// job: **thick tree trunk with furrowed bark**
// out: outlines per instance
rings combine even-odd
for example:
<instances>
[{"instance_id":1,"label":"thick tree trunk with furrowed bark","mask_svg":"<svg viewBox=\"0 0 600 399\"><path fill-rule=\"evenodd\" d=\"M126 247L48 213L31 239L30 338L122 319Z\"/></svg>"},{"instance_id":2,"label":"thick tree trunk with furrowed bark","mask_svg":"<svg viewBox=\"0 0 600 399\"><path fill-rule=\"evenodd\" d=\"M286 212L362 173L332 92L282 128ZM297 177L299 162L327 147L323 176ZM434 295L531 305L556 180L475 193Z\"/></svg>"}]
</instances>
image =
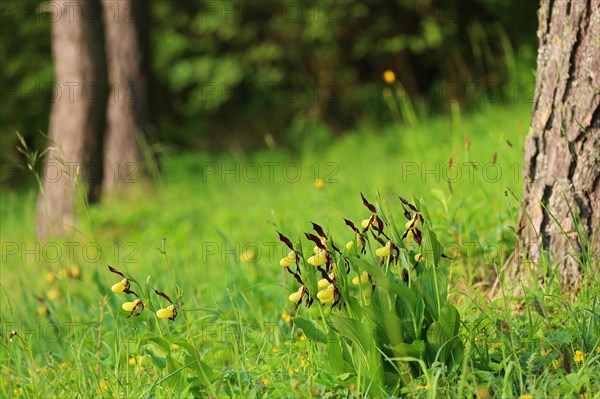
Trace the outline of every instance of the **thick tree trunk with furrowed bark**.
<instances>
[{"instance_id":1,"label":"thick tree trunk with furrowed bark","mask_svg":"<svg viewBox=\"0 0 600 399\"><path fill-rule=\"evenodd\" d=\"M147 100L147 89L144 48L145 32L144 18L147 5L145 0L102 0L105 23L106 47L108 62L108 78L111 89L108 101L107 128L105 145L104 172L103 188L108 191L125 184L137 181L143 168L143 157L141 145L145 141L148 123Z\"/></svg>"},{"instance_id":2,"label":"thick tree trunk with furrowed bark","mask_svg":"<svg viewBox=\"0 0 600 399\"><path fill-rule=\"evenodd\" d=\"M54 61L56 81L49 127L50 147L45 160L46 164L42 176L42 191L38 199L37 212L37 231L39 239L68 234L73 225L76 203L76 188L80 185L93 201L98 195L102 172L101 151L101 141L103 136L106 107L106 76L104 52L101 43L103 43L101 9L98 0L54 1L52 9L57 14L52 16L52 50Z\"/></svg>"},{"instance_id":3,"label":"thick tree trunk with furrowed bark","mask_svg":"<svg viewBox=\"0 0 600 399\"><path fill-rule=\"evenodd\" d=\"M530 267L535 267L543 251L547 250L551 265L555 266L565 287L577 288L581 283L581 262L597 269L600 253L600 109L600 0L542 0L539 12L537 78L531 122L525 148L524 190L519 219L520 248L513 264L509 265L508 276L516 284L527 279Z\"/></svg>"}]
</instances>

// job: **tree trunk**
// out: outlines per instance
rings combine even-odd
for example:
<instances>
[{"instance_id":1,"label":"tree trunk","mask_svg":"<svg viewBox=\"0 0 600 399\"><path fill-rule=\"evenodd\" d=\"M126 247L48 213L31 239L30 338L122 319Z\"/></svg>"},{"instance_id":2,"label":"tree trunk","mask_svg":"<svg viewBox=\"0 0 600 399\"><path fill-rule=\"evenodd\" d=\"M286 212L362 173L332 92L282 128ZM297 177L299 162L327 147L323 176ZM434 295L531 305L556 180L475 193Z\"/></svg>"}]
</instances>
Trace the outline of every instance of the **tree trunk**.
<instances>
[{"instance_id":1,"label":"tree trunk","mask_svg":"<svg viewBox=\"0 0 600 399\"><path fill-rule=\"evenodd\" d=\"M597 269L600 253L600 122L600 54L598 41L600 37L600 0L542 0L539 12L537 78L531 122L525 148L524 190L519 217L520 255L508 272L514 283L527 279L528 266L536 266L543 251L547 251L551 265L557 268L560 279L565 287L577 288L581 282L581 264Z\"/></svg>"},{"instance_id":2,"label":"tree trunk","mask_svg":"<svg viewBox=\"0 0 600 399\"><path fill-rule=\"evenodd\" d=\"M76 202L76 188L81 185L85 190L90 192L92 200L97 196L102 171L101 154L101 142L105 126L106 98L107 91L105 61L103 47L101 8L98 0L66 0L53 2L52 50L54 61L56 80L49 126L50 148L46 156L46 164L42 174L42 190L38 199L37 212L37 231L39 239L45 239L51 236L67 234L73 225Z\"/></svg>"},{"instance_id":3,"label":"tree trunk","mask_svg":"<svg viewBox=\"0 0 600 399\"><path fill-rule=\"evenodd\" d=\"M145 39L144 8L148 6L145 0L102 0L104 11L104 19L109 83L111 87L108 103L106 137L104 149L104 173L103 188L109 191L119 186L138 181L143 167L143 157L141 146L145 141L148 126L146 68L143 43Z\"/></svg>"}]
</instances>

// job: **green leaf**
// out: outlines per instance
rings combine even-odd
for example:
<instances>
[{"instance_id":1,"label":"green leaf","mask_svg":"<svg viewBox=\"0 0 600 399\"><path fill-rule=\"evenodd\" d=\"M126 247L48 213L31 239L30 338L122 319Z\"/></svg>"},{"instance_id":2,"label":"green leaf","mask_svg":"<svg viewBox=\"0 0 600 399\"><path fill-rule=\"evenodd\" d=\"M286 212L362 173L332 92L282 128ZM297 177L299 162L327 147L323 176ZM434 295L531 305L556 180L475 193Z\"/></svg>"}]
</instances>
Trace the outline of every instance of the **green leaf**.
<instances>
[{"instance_id":1,"label":"green leaf","mask_svg":"<svg viewBox=\"0 0 600 399\"><path fill-rule=\"evenodd\" d=\"M429 328L426 335L429 360L433 362L436 359L445 363L453 348L454 343L457 338L458 330L460 326L460 317L458 311L451 305L447 304L441 309L439 320L433 323Z\"/></svg>"},{"instance_id":2,"label":"green leaf","mask_svg":"<svg viewBox=\"0 0 600 399\"><path fill-rule=\"evenodd\" d=\"M441 272L434 267L427 267L415 281L415 286L422 296L425 303L426 316L429 316L430 321L435 321L439 320L441 310L445 305L447 301L447 279Z\"/></svg>"},{"instance_id":3,"label":"green leaf","mask_svg":"<svg viewBox=\"0 0 600 399\"><path fill-rule=\"evenodd\" d=\"M392 347L395 356L400 357L412 357L425 360L424 359L425 350L426 348L424 340L416 340L411 343L401 343Z\"/></svg>"},{"instance_id":4,"label":"green leaf","mask_svg":"<svg viewBox=\"0 0 600 399\"><path fill-rule=\"evenodd\" d=\"M309 339L313 341L322 343L327 344L327 334L318 328L313 322L303 318L299 317L294 317L293 320L295 326L302 330L305 336Z\"/></svg>"}]
</instances>

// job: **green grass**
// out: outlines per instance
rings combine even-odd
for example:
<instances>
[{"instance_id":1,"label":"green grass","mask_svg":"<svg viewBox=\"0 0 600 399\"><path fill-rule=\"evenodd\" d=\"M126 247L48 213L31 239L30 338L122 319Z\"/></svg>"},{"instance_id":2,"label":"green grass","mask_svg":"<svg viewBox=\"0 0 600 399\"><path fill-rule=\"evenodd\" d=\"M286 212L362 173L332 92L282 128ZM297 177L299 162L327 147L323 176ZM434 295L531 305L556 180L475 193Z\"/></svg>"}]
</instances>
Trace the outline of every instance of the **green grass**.
<instances>
[{"instance_id":1,"label":"green grass","mask_svg":"<svg viewBox=\"0 0 600 399\"><path fill-rule=\"evenodd\" d=\"M287 251L278 240L276 229L296 241L315 221L344 243L353 236L342 218L358 223L370 214L360 201L360 192L372 200L380 196L382 206L398 219L402 215L398 196L420 198L429 210L431 224L454 261L441 265L449 276L450 301L458 308L463 322L459 334L466 347L462 366L448 373L438 364L407 384L401 394L410 397L518 397L527 393L535 397L599 397L598 348L600 344L597 277L591 274L581 292L573 297L556 284L528 290L525 297L514 299L501 283L489 297L496 274L515 245L514 233L522 184L523 145L529 119L530 105L492 107L470 116L437 117L408 128L391 128L381 131L365 127L339 139L316 133L290 151L276 146L249 155L238 150L227 154L174 154L164 157L160 180L131 186L126 193L106 198L101 206L81 207L75 233L69 240L35 243L35 192L1 192L2 254L0 388L3 397L230 397L351 397L358 392L337 386L338 378L326 372L327 359L321 345L313 343L280 316L295 313L287 297L297 286L290 275L281 270L279 260ZM157 288L183 305L174 323L156 318L152 311L169 304L153 293L145 311L138 318L128 318L121 305L127 297L109 290L120 278L107 270L107 263L132 275L144 289ZM330 310L315 303L310 309L298 308L298 315L318 321ZM79 264L82 277L74 279L61 270ZM255 260L245 263L241 255L253 248ZM322 190L314 186L315 177L325 180ZM45 280L49 272L59 276L53 282ZM128 364L137 355L143 356L139 364ZM583 361L576 357L576 350L585 354ZM444 172L449 172L452 183L448 184ZM457 166L447 169L451 159Z\"/></svg>"}]
</instances>

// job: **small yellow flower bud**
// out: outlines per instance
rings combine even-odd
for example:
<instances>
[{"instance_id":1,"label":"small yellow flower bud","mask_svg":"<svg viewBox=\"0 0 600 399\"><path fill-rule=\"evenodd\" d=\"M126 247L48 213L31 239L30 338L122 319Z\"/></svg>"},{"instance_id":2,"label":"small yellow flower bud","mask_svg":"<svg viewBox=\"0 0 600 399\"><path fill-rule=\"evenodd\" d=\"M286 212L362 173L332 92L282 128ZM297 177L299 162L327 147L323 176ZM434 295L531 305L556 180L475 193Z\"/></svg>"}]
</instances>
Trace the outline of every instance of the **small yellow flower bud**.
<instances>
[{"instance_id":1,"label":"small yellow flower bud","mask_svg":"<svg viewBox=\"0 0 600 399\"><path fill-rule=\"evenodd\" d=\"M120 293L124 291L127 288L128 284L129 284L127 279L125 277L123 280L115 284L111 287L111 290L115 293Z\"/></svg>"},{"instance_id":2,"label":"small yellow flower bud","mask_svg":"<svg viewBox=\"0 0 600 399\"><path fill-rule=\"evenodd\" d=\"M322 189L324 186L324 181L321 179L319 178L314 181L314 186L318 189Z\"/></svg>"},{"instance_id":3,"label":"small yellow flower bud","mask_svg":"<svg viewBox=\"0 0 600 399\"><path fill-rule=\"evenodd\" d=\"M128 364L132 366L136 364L136 359L133 357L131 357L130 359L129 357Z\"/></svg>"},{"instance_id":4,"label":"small yellow flower bud","mask_svg":"<svg viewBox=\"0 0 600 399\"><path fill-rule=\"evenodd\" d=\"M391 242L387 242L385 246L377 249L376 252L375 252L378 257L383 258L390 255L391 247Z\"/></svg>"},{"instance_id":5,"label":"small yellow flower bud","mask_svg":"<svg viewBox=\"0 0 600 399\"><path fill-rule=\"evenodd\" d=\"M173 316L175 307L173 306L175 305L171 305L166 308L162 309L159 309L156 313L157 317L163 319L168 319Z\"/></svg>"},{"instance_id":6,"label":"small yellow flower bud","mask_svg":"<svg viewBox=\"0 0 600 399\"><path fill-rule=\"evenodd\" d=\"M303 294L303 288L302 286L299 290L289 295L288 300L294 303L298 303L301 299Z\"/></svg>"},{"instance_id":7,"label":"small yellow flower bud","mask_svg":"<svg viewBox=\"0 0 600 399\"><path fill-rule=\"evenodd\" d=\"M132 302L126 302L122 304L122 309L128 312L132 312L135 308L141 302L139 298Z\"/></svg>"},{"instance_id":8,"label":"small yellow flower bud","mask_svg":"<svg viewBox=\"0 0 600 399\"><path fill-rule=\"evenodd\" d=\"M360 280L358 276L353 278L352 280L352 284L355 285L361 285L367 283L369 280L369 276L367 272L363 272L360 277Z\"/></svg>"},{"instance_id":9,"label":"small yellow flower bud","mask_svg":"<svg viewBox=\"0 0 600 399\"><path fill-rule=\"evenodd\" d=\"M383 79L385 82L386 83L390 85L394 83L396 79L395 73L392 70L388 69L383 72Z\"/></svg>"}]
</instances>

